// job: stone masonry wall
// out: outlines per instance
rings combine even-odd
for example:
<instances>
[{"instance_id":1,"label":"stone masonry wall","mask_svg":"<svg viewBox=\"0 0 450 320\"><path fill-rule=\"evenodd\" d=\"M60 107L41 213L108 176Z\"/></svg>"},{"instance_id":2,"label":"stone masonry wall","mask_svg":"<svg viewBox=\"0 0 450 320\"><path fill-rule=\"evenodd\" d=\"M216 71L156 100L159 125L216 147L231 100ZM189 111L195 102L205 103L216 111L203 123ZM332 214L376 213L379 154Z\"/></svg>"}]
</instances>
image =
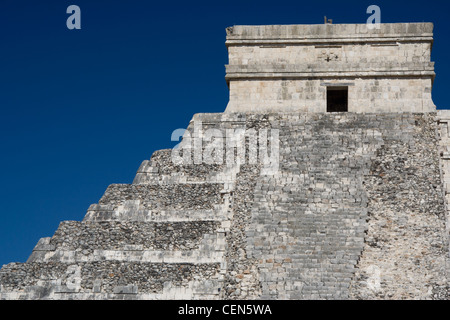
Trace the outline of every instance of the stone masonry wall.
<instances>
[{"instance_id":1,"label":"stone masonry wall","mask_svg":"<svg viewBox=\"0 0 450 320\"><path fill-rule=\"evenodd\" d=\"M360 78L344 78L339 80L315 79L286 79L282 80L262 79L256 79L241 81L231 81L230 86L230 101L228 105L229 111L236 112L273 112L277 110L284 110L290 112L326 113L327 109L327 84L348 86L348 112L378 113L393 112L428 112L436 110L431 98L432 83L431 79L387 78L372 79Z\"/></svg>"},{"instance_id":2,"label":"stone masonry wall","mask_svg":"<svg viewBox=\"0 0 450 320\"><path fill-rule=\"evenodd\" d=\"M446 272L446 258L448 254L448 235L446 235L446 212L443 186L438 153L439 146L436 128L436 118L422 115L406 117L401 126L402 135L383 134L384 145L377 150L377 156L370 168L370 174L365 177L364 184L368 198L368 228L364 250L358 264L358 270L353 280L351 294L354 299L448 299L450 289Z\"/></svg>"},{"instance_id":3,"label":"stone masonry wall","mask_svg":"<svg viewBox=\"0 0 450 320\"><path fill-rule=\"evenodd\" d=\"M349 63L357 63L361 61L361 57L364 57L366 63L372 63L379 66L380 63L387 63L426 62L430 61L431 48L429 43L415 43L411 42L400 45L396 43L375 44L365 43L350 43L341 47L337 46L331 47L317 45L313 46L296 46L291 44L287 44L283 46L270 45L250 46L229 46L229 61L230 65L250 65L258 63L266 65L276 64L282 62L288 65L292 65L311 64L316 62L318 57L327 58L328 53L334 55L334 60Z\"/></svg>"}]
</instances>

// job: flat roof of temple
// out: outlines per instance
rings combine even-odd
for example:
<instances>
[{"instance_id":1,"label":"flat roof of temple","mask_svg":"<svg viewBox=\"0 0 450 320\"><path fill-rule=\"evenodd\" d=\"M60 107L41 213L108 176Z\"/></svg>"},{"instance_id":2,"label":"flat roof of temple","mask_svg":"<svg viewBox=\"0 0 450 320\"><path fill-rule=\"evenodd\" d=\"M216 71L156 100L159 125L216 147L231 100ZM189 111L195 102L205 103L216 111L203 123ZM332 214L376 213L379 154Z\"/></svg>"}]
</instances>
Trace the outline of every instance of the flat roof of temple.
<instances>
[{"instance_id":1,"label":"flat roof of temple","mask_svg":"<svg viewBox=\"0 0 450 320\"><path fill-rule=\"evenodd\" d=\"M433 23L388 23L384 24L380 24L380 28L369 29L367 24L328 24L306 25L261 25L257 26L247 25L238 25L227 28L227 43L231 45L234 41L255 40L268 40L272 39L281 40L290 40L330 39L337 40L354 39L387 38L392 40L410 38L413 40L429 41L433 41Z\"/></svg>"}]
</instances>

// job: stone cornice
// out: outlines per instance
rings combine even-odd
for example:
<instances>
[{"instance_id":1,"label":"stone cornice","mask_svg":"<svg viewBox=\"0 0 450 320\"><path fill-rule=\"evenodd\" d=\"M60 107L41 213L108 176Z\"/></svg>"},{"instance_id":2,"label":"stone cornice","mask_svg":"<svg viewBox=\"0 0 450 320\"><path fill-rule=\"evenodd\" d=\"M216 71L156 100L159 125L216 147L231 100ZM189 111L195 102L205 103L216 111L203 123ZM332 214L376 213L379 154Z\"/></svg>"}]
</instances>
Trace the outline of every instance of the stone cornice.
<instances>
[{"instance_id":1,"label":"stone cornice","mask_svg":"<svg viewBox=\"0 0 450 320\"><path fill-rule=\"evenodd\" d=\"M433 33L433 23L393 23L391 24L381 24L379 29L371 29L365 24L303 25L279 25L257 26L235 26L227 28L227 43L247 41L252 41L257 42L263 40L287 41L291 40L296 41L328 40L361 40L366 39L370 40L381 39L426 39L432 41Z\"/></svg>"},{"instance_id":2,"label":"stone cornice","mask_svg":"<svg viewBox=\"0 0 450 320\"><path fill-rule=\"evenodd\" d=\"M324 63L297 65L226 65L226 80L260 78L305 78L356 77L406 77L410 76L415 77L435 77L434 66L434 62L422 63L377 63L359 64L355 63L351 64L336 62Z\"/></svg>"}]
</instances>

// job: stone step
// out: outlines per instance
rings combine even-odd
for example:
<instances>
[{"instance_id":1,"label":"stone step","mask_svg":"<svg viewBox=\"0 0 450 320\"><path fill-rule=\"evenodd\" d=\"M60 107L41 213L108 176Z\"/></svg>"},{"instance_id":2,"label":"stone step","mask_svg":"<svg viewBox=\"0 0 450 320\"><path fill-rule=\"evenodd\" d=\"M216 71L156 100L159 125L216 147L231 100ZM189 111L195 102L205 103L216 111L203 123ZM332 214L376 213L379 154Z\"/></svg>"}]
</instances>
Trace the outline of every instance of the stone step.
<instances>
[{"instance_id":1,"label":"stone step","mask_svg":"<svg viewBox=\"0 0 450 320\"><path fill-rule=\"evenodd\" d=\"M196 184L158 185L137 185L115 184L108 187L98 204L91 205L87 211L84 221L101 221L118 220L141 221L164 221L165 217L170 220L177 220L178 215L180 220L189 220L189 215L192 215L192 220L206 219L212 214L219 213L223 211L228 202L229 195L227 195L228 191L224 189L224 184L208 183ZM214 219L210 216L209 221Z\"/></svg>"},{"instance_id":2,"label":"stone step","mask_svg":"<svg viewBox=\"0 0 450 320\"><path fill-rule=\"evenodd\" d=\"M177 165L172 162L172 149L155 151L150 160L144 160L138 170L135 178L132 184L141 185L145 184L164 185L194 183L232 183L238 168L235 166L229 167L225 164L221 165L215 164L195 164Z\"/></svg>"},{"instance_id":3,"label":"stone step","mask_svg":"<svg viewBox=\"0 0 450 320\"><path fill-rule=\"evenodd\" d=\"M142 206L149 210L162 208L183 209L211 209L214 204L221 204L223 201L221 195L224 185L217 183L206 183L202 184L188 184L168 186L158 185L141 185L113 184L108 187L98 204L111 206L114 209L121 205L128 200L139 200Z\"/></svg>"},{"instance_id":4,"label":"stone step","mask_svg":"<svg viewBox=\"0 0 450 320\"><path fill-rule=\"evenodd\" d=\"M81 300L97 294L109 295L113 298L123 298L123 295L131 295L136 299L137 295L145 295L149 298L164 297L164 292L173 294L173 291L185 292L185 296L179 295L180 298L193 298L197 295L219 297L223 277L220 273L220 263L199 263L195 264L183 263L152 263L113 261L102 261L100 262L82 262L74 264L68 264L59 262L41 263L37 262L31 263L14 263L4 266L0 271L0 299L62 299L66 296L78 295ZM202 279L204 284L200 283L196 279Z\"/></svg>"},{"instance_id":5,"label":"stone step","mask_svg":"<svg viewBox=\"0 0 450 320\"><path fill-rule=\"evenodd\" d=\"M150 222L128 222L124 221L90 222L67 221L61 223L59 227L50 241L50 245L54 245L59 248L63 247L70 250L80 249L85 250L103 249L107 250L120 249L125 246L136 247L141 249L162 250L189 250L198 248L199 243L205 234L214 234L221 225L218 221L174 222L160 222L156 223Z\"/></svg>"},{"instance_id":6,"label":"stone step","mask_svg":"<svg viewBox=\"0 0 450 320\"><path fill-rule=\"evenodd\" d=\"M118 221L96 222L87 221L81 222L68 221L62 222L52 238L44 238L39 241L27 262L60 261L67 262L78 262L110 260L152 262L194 262L198 261L211 262L222 262L225 249L225 234L229 229L229 223L216 221L172 222L149 222L145 223L141 222Z\"/></svg>"}]
</instances>

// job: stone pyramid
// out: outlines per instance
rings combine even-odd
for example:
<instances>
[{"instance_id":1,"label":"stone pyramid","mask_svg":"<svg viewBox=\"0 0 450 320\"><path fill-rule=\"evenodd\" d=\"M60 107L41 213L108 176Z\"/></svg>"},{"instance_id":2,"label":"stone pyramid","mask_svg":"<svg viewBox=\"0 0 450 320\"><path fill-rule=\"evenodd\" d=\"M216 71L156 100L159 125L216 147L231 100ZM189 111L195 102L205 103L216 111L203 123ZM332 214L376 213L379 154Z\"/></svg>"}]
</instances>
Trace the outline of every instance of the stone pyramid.
<instances>
[{"instance_id":1,"label":"stone pyramid","mask_svg":"<svg viewBox=\"0 0 450 320\"><path fill-rule=\"evenodd\" d=\"M429 110L428 85L421 89L420 104L417 95L409 96L401 81L414 81L401 75L390 75L399 86L397 101L386 101L390 109L380 111L326 112L326 87L341 88L360 78L326 79L332 86L319 86L316 93L310 76L297 75L291 80L284 79L281 70L286 70L286 78L291 74L285 60L269 65L280 70L280 75L260 68L261 75L254 75L260 61L268 62L265 55L256 52L264 48L277 51L269 55L279 59L288 48L318 47L319 56L330 54L321 44L346 43L341 34L356 37L362 42L368 41L362 25L287 26L237 27L228 29L227 43L230 51L255 47L255 56L238 56L257 63L236 73L235 56L231 55L226 77L230 87L230 103L226 112L218 114L195 114L183 137L182 150L159 150L141 164L132 185L114 184L109 186L98 203L90 206L83 221L63 221L52 237L40 239L26 263L11 263L0 269L0 299L406 299L449 299L449 243L447 197L450 168L448 147L450 112ZM405 33L415 33L419 44L429 41L429 35L422 35L429 25L400 24L400 26L386 26L369 38L376 44L382 41L412 41ZM253 96L267 94L265 90L279 90L279 110L274 104L262 112L254 112ZM183 155L195 150L195 139L204 139L198 153L181 163L174 162L174 154ZM291 109L296 98L316 101L303 111ZM298 78L305 82L305 96L295 95L290 87ZM348 68L349 72L363 72L351 68L349 62L331 61L329 68ZM431 83L435 76L427 71L415 74L418 80ZM261 158L265 151L277 159L268 166ZM310 72L323 81L321 71L309 65ZM384 100L382 88L370 92ZM421 67L416 58L404 66ZM410 102L412 110L402 110L406 100ZM216 159L204 161L211 150ZM285 82L266 86L263 81ZM348 89L349 100L355 92L366 92ZM205 139L212 131L215 139ZM314 105L321 110L308 110ZM244 150L244 156L240 158L239 150ZM249 87L261 85L256 91ZM372 82L385 80L363 79ZM348 45L355 46L354 38Z\"/></svg>"}]
</instances>

